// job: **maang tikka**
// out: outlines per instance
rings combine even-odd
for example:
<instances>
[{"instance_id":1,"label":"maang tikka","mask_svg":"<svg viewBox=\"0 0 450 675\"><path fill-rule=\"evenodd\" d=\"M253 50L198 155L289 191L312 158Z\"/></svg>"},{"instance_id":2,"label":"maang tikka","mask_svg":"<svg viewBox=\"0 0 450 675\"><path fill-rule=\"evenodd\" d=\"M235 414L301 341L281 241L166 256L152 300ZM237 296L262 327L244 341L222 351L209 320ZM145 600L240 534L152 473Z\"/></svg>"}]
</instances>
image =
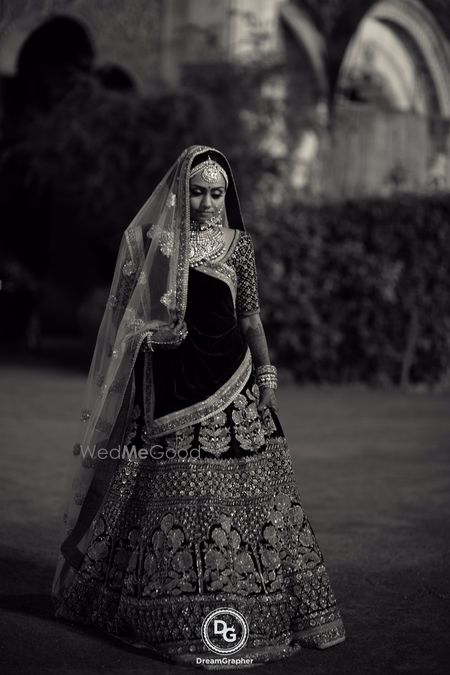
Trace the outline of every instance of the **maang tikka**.
<instances>
[{"instance_id":1,"label":"maang tikka","mask_svg":"<svg viewBox=\"0 0 450 675\"><path fill-rule=\"evenodd\" d=\"M191 170L190 174L190 178L191 178L201 172L201 177L204 181L209 183L213 183L217 181L220 175L224 176L226 189L228 186L228 177L226 172L221 165L211 159L208 154L208 159L202 162Z\"/></svg>"}]
</instances>

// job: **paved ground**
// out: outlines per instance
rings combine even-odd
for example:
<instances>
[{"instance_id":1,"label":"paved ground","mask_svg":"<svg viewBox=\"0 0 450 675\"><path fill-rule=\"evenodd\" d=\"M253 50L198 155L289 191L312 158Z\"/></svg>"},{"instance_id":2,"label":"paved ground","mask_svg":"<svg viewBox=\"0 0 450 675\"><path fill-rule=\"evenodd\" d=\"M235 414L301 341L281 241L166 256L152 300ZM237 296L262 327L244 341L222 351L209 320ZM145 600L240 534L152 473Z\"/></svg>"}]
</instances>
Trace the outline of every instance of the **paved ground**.
<instances>
[{"instance_id":1,"label":"paved ground","mask_svg":"<svg viewBox=\"0 0 450 675\"><path fill-rule=\"evenodd\" d=\"M450 435L449 394L381 392L362 389L327 389L284 387L279 392L280 416L288 438L303 502L319 540L347 629L346 642L323 652L305 649L281 665L285 674L358 675L365 673L446 673L450 656L450 526ZM33 366L23 367L1 366L0 421L1 425L0 490L0 594L1 627L0 668L4 675L53 673L64 675L136 675L201 672L190 668L166 666L85 629L53 619L49 597L57 543L59 505L66 462L74 437L84 378L81 373ZM277 672L276 663L258 667L260 675Z\"/></svg>"}]
</instances>

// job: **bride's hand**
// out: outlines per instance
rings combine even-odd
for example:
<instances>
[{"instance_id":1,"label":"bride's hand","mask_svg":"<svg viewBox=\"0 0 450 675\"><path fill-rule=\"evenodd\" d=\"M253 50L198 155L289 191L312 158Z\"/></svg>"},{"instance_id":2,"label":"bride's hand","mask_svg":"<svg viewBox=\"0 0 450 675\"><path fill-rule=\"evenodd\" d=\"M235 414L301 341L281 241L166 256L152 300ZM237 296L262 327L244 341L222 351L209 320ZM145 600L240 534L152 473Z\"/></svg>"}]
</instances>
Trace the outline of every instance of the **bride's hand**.
<instances>
[{"instance_id":1,"label":"bride's hand","mask_svg":"<svg viewBox=\"0 0 450 675\"><path fill-rule=\"evenodd\" d=\"M260 387L261 393L259 402L257 408L260 412L267 407L271 408L275 411L278 411L278 405L274 389L266 387Z\"/></svg>"},{"instance_id":2,"label":"bride's hand","mask_svg":"<svg viewBox=\"0 0 450 675\"><path fill-rule=\"evenodd\" d=\"M183 332L187 333L187 327L185 321L181 319L174 319L169 325L169 326L174 333L183 333Z\"/></svg>"},{"instance_id":3,"label":"bride's hand","mask_svg":"<svg viewBox=\"0 0 450 675\"><path fill-rule=\"evenodd\" d=\"M179 346L185 338L188 331L187 326L184 320L177 319L172 321L167 327L162 328L148 336L147 341L149 348L154 350L165 349L173 349Z\"/></svg>"}]
</instances>

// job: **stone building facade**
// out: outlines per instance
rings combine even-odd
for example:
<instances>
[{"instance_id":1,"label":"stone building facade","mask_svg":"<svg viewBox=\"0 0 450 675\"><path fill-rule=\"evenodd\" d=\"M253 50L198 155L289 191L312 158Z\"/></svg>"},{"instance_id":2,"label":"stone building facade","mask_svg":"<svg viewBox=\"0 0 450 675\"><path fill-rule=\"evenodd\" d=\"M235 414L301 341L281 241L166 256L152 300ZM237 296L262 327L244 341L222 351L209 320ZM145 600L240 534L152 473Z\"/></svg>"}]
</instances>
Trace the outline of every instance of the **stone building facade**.
<instances>
[{"instance_id":1,"label":"stone building facade","mask_svg":"<svg viewBox=\"0 0 450 675\"><path fill-rule=\"evenodd\" d=\"M146 96L162 84L177 86L186 67L231 59L254 59L256 43L259 55L268 54L281 65L280 76L269 84L270 95L279 98L280 119L268 143L269 151L286 154L293 188L319 198L389 193L398 189L422 191L450 189L450 21L445 0L242 0L3 0L0 4L0 76L11 79L16 74L21 55L30 38L45 24L61 17L79 27L90 47L92 58L98 68L115 68ZM300 114L301 105L309 105L310 115ZM297 100L294 94L300 87L304 96Z\"/></svg>"}]
</instances>

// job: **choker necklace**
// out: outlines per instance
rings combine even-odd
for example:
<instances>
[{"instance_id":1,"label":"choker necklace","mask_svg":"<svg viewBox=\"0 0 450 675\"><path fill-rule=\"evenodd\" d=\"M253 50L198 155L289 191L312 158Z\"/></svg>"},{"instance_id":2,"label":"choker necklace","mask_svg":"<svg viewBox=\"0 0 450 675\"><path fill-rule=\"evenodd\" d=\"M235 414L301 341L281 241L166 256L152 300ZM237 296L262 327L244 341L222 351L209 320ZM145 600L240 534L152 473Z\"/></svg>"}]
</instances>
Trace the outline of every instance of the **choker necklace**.
<instances>
[{"instance_id":1,"label":"choker necklace","mask_svg":"<svg viewBox=\"0 0 450 675\"><path fill-rule=\"evenodd\" d=\"M191 222L191 231L193 230L198 231L196 230L204 231L213 228L222 227L222 216L221 212L218 213L211 216L208 220L202 221L196 221L195 219L191 219L190 224Z\"/></svg>"},{"instance_id":2,"label":"choker necklace","mask_svg":"<svg viewBox=\"0 0 450 675\"><path fill-rule=\"evenodd\" d=\"M223 230L222 226L213 225L203 229L198 229L192 228L190 232L190 244L189 265L195 267L205 262L212 262L221 256L225 248L225 240L223 234Z\"/></svg>"}]
</instances>

